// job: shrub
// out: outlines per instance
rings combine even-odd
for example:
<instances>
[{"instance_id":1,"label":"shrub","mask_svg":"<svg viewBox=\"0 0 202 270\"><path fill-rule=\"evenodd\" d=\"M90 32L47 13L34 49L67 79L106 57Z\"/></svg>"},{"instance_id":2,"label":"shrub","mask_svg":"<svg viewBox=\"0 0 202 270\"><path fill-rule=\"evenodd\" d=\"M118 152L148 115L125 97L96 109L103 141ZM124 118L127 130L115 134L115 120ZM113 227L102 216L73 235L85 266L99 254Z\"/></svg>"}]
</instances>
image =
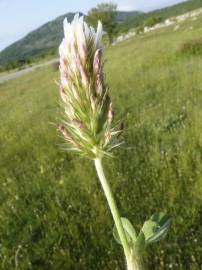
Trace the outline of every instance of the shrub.
<instances>
[{"instance_id":1,"label":"shrub","mask_svg":"<svg viewBox=\"0 0 202 270\"><path fill-rule=\"evenodd\" d=\"M149 27L151 27L163 21L162 17L158 16L154 16L152 17L151 17L144 21L143 25Z\"/></svg>"},{"instance_id":2,"label":"shrub","mask_svg":"<svg viewBox=\"0 0 202 270\"><path fill-rule=\"evenodd\" d=\"M136 33L139 34L143 33L144 31L144 27L142 26L138 26L136 29Z\"/></svg>"},{"instance_id":3,"label":"shrub","mask_svg":"<svg viewBox=\"0 0 202 270\"><path fill-rule=\"evenodd\" d=\"M181 46L179 51L180 51L181 54L186 55L201 55L202 53L202 38L200 39L198 39L184 42Z\"/></svg>"}]
</instances>

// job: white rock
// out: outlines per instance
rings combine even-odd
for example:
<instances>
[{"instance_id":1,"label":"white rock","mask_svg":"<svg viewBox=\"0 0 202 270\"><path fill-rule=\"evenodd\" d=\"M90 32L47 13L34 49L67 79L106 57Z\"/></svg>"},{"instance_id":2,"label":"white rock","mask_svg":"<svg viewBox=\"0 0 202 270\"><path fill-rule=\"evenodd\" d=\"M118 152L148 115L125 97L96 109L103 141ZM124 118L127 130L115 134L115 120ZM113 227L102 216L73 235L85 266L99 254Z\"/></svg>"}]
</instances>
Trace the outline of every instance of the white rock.
<instances>
[{"instance_id":1,"label":"white rock","mask_svg":"<svg viewBox=\"0 0 202 270\"><path fill-rule=\"evenodd\" d=\"M155 30L171 26L176 24L176 25L173 30L176 31L180 28L180 25L177 23L180 23L188 19L188 18L192 18L192 20L196 20L198 15L202 14L202 8L198 9L175 17L172 17L167 19L163 22L157 24L151 27L146 26L143 30L143 33L147 33ZM114 45L118 43L131 38L132 37L136 36L136 32L135 31L131 31L124 35L120 35L113 43L113 45ZM191 30L194 28L191 26L188 28Z\"/></svg>"}]
</instances>

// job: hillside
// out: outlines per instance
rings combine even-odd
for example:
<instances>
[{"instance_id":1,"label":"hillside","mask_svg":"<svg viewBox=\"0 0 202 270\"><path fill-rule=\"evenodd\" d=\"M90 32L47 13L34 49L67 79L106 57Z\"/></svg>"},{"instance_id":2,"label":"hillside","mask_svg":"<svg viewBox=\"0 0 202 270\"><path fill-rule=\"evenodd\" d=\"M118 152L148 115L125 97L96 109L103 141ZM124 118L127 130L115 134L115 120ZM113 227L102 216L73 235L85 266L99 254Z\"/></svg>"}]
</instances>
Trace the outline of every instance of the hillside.
<instances>
[{"instance_id":1,"label":"hillside","mask_svg":"<svg viewBox=\"0 0 202 270\"><path fill-rule=\"evenodd\" d=\"M167 19L167 18L176 16L202 7L202 0L188 0L181 3L171 6L160 9L150 12L142 14L136 17L132 17L125 21L125 23L120 26L120 32L124 32L129 30L129 29L137 27L142 25L147 20L150 18L160 18L163 20Z\"/></svg>"},{"instance_id":2,"label":"hillside","mask_svg":"<svg viewBox=\"0 0 202 270\"><path fill-rule=\"evenodd\" d=\"M66 16L70 22L75 14L76 13L68 13L59 17L54 20L47 23L35 30L30 33L26 36L20 40L14 43L0 52L0 67L9 68L18 67L30 62L37 58L41 58L54 55L56 54L58 46L62 38L63 34L63 30L61 26L63 21ZM127 11L121 11L117 12L117 21L119 22L118 33L127 32L129 29L144 25L144 22L152 18L157 19L165 20L167 18L179 15L198 8L202 7L202 0L189 0L179 4L169 7L164 8L150 12L146 13L135 11L125 12Z\"/></svg>"},{"instance_id":3,"label":"hillside","mask_svg":"<svg viewBox=\"0 0 202 270\"><path fill-rule=\"evenodd\" d=\"M35 30L30 33L26 36L20 40L14 43L5 49L0 53L0 62L2 66L9 64L10 62L14 62L19 60L31 58L42 54L48 50L54 49L58 46L59 42L62 38L63 34L62 23L65 17L70 21L74 18L75 13L68 13L59 17L54 20L47 23Z\"/></svg>"},{"instance_id":4,"label":"hillside","mask_svg":"<svg viewBox=\"0 0 202 270\"><path fill-rule=\"evenodd\" d=\"M62 23L65 17L67 17L68 21L72 20L75 14L76 13L68 13L59 17L54 20L47 23L35 30L30 33L26 36L20 40L14 43L0 52L0 65L3 66L7 65L10 63L18 61L23 63L32 58L38 56L43 56L43 54L54 54L62 38L63 34ZM135 11L128 12L122 11L118 11L116 17L118 22L122 23L130 17L134 17L143 13Z\"/></svg>"},{"instance_id":5,"label":"hillside","mask_svg":"<svg viewBox=\"0 0 202 270\"><path fill-rule=\"evenodd\" d=\"M136 11L118 11L116 15L116 19L118 23L122 23L131 18L134 18L142 14L144 14L144 12Z\"/></svg>"}]
</instances>

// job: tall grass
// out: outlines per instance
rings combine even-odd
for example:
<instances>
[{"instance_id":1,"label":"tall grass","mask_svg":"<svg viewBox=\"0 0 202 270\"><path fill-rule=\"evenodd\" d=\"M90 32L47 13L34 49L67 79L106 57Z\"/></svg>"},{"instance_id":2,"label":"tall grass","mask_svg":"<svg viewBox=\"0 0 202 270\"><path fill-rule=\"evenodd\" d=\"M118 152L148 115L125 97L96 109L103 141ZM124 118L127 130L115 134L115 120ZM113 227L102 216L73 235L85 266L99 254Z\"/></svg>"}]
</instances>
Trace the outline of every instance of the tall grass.
<instances>
[{"instance_id":1,"label":"tall grass","mask_svg":"<svg viewBox=\"0 0 202 270\"><path fill-rule=\"evenodd\" d=\"M138 230L144 220L154 213L164 210L173 215L174 222L166 241L150 248L147 260L149 269L199 270L201 266L202 256L202 232L201 228L202 210L202 95L201 56L180 57L177 52L183 42L190 39L199 38L202 32L199 22L195 23L193 32L184 27L181 31L163 30L122 43L107 50L106 75L111 89L113 102L118 116L123 118L125 124L124 133L125 145L114 153L114 159L105 159L105 166L123 216L128 217ZM45 69L39 69L21 78L0 85L0 181L1 185L0 198L0 269L18 269L56 270L66 269L77 270L98 269L107 270L122 269L122 249L117 252L111 230L113 226L109 212L106 208L105 201L91 163L61 151L63 141L55 130L58 114L58 101L57 86L53 83L59 74L50 67Z\"/></svg>"}]
</instances>

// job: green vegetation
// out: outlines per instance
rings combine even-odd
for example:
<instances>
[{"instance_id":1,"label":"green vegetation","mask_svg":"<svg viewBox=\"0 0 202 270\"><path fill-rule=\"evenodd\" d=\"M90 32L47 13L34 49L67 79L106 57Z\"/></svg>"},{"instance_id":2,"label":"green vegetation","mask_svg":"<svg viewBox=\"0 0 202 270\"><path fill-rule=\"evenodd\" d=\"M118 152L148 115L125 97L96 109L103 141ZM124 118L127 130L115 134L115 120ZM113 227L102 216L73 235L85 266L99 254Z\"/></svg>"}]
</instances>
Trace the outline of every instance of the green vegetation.
<instances>
[{"instance_id":1,"label":"green vegetation","mask_svg":"<svg viewBox=\"0 0 202 270\"><path fill-rule=\"evenodd\" d=\"M201 227L202 211L202 95L201 54L180 57L179 50L186 41L200 39L202 32L202 20L187 22L177 31L173 31L173 27L142 35L107 49L105 71L108 80L117 117L124 118L124 134L125 145L115 151L113 159L107 158L104 163L107 174L116 196L122 216L128 217L139 231L143 222L155 212L166 211L173 216L174 221L166 241L148 248L148 269L163 270L171 269L178 270L197 270L201 268L202 254L202 231ZM0 115L1 119L0 134L0 179L1 183L0 200L0 269L5 270L17 269L24 270L59 270L63 269L76 270L98 269L103 270L122 269L123 262L121 246L118 251L112 235L113 225L109 210L106 209L106 202L91 162L76 157L63 151L63 142L56 130L59 115L58 100L58 88L53 81L58 79L58 72L52 67L39 69L21 78L0 84ZM188 29L191 24L194 30Z\"/></svg>"},{"instance_id":2,"label":"green vegetation","mask_svg":"<svg viewBox=\"0 0 202 270\"><path fill-rule=\"evenodd\" d=\"M151 12L140 14L141 15L135 17L131 17L126 20L124 24L122 24L119 30L121 32L125 32L135 27L140 27L145 26L145 21L150 20L150 18L161 18L161 20L165 20L165 19L179 15L202 7L202 1L200 0L187 0L189 1L184 1L181 3L168 7L157 10Z\"/></svg>"},{"instance_id":3,"label":"green vegetation","mask_svg":"<svg viewBox=\"0 0 202 270\"><path fill-rule=\"evenodd\" d=\"M138 25L135 29L136 33L139 34L144 32L144 28L147 27L151 27L157 24L162 22L164 20L160 17L156 16L152 16L144 20L142 24Z\"/></svg>"},{"instance_id":4,"label":"green vegetation","mask_svg":"<svg viewBox=\"0 0 202 270\"><path fill-rule=\"evenodd\" d=\"M117 5L113 3L100 3L102 4L98 4L95 8L93 8L88 12L87 19L89 23L95 27L97 26L97 22L100 20L101 21L104 28L104 31L106 31L110 45L112 43L113 39L114 36L117 30L117 23L118 25L116 18L117 9Z\"/></svg>"},{"instance_id":5,"label":"green vegetation","mask_svg":"<svg viewBox=\"0 0 202 270\"><path fill-rule=\"evenodd\" d=\"M130 18L133 18L140 15L141 14L145 13L144 12L138 11L117 11L116 14L116 19L118 23L123 23Z\"/></svg>"},{"instance_id":6,"label":"green vegetation","mask_svg":"<svg viewBox=\"0 0 202 270\"><path fill-rule=\"evenodd\" d=\"M30 65L35 64L43 60L43 59L47 59L46 60L50 58L56 57L57 53L56 48L51 48L43 50L44 49L39 52L39 50L34 50L27 56L25 56L22 58L17 59L19 60L13 61L5 65L4 67L0 68L0 72L3 71L8 71L14 69L20 69L25 68Z\"/></svg>"},{"instance_id":7,"label":"green vegetation","mask_svg":"<svg viewBox=\"0 0 202 270\"><path fill-rule=\"evenodd\" d=\"M202 55L202 39L200 38L201 39L192 40L184 42L181 47L179 52L182 54L187 56L192 55Z\"/></svg>"},{"instance_id":8,"label":"green vegetation","mask_svg":"<svg viewBox=\"0 0 202 270\"><path fill-rule=\"evenodd\" d=\"M143 27L144 26L151 27L163 21L162 17L156 16L152 16L150 17L144 21Z\"/></svg>"}]
</instances>

